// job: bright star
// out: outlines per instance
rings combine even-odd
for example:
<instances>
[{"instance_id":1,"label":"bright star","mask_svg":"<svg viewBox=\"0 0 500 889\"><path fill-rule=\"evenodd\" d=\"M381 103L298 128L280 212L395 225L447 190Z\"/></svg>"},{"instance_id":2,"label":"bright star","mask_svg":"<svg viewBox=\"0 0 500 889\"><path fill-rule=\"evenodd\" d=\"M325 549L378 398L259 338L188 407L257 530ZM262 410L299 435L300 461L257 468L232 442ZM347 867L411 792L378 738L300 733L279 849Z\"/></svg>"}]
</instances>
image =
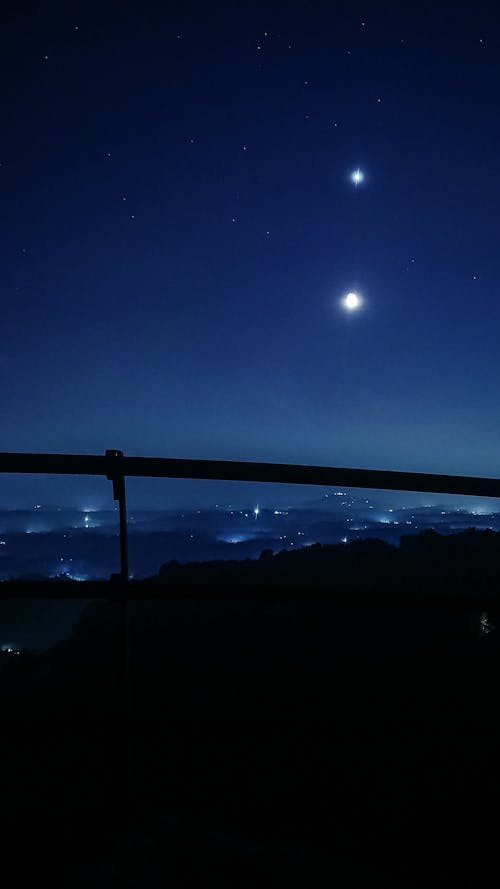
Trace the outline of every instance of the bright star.
<instances>
[{"instance_id":1,"label":"bright star","mask_svg":"<svg viewBox=\"0 0 500 889\"><path fill-rule=\"evenodd\" d=\"M343 305L346 310L351 311L357 310L361 305L361 299L358 293L351 291L343 298Z\"/></svg>"},{"instance_id":2,"label":"bright star","mask_svg":"<svg viewBox=\"0 0 500 889\"><path fill-rule=\"evenodd\" d=\"M350 177L351 181L356 187L364 181L364 174L359 167L352 172Z\"/></svg>"}]
</instances>

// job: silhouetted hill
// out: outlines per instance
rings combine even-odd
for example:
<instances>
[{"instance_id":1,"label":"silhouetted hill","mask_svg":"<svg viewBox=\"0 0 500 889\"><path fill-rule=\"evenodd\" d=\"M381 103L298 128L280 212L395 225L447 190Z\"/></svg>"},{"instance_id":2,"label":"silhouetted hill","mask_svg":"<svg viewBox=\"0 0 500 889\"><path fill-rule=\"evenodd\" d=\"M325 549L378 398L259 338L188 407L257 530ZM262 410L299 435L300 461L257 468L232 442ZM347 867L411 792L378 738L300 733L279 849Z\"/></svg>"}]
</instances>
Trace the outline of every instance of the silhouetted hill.
<instances>
[{"instance_id":1,"label":"silhouetted hill","mask_svg":"<svg viewBox=\"0 0 500 889\"><path fill-rule=\"evenodd\" d=\"M126 610L119 599L120 587L105 587L113 597L86 606L71 637L41 655L21 654L0 677L5 727L2 737L5 804L0 826L7 838L20 823L45 862L54 855L54 836L65 843L54 858L52 885L103 886L151 885L198 886L208 882L221 886L325 885L405 887L486 886L496 859L496 819L493 813L500 790L497 757L500 736L497 700L500 666L496 608L499 535L473 531L445 538L430 534L403 540L399 549L374 540L335 547L316 546L294 553L264 554L255 562L167 565L153 582L132 583ZM26 864L18 856L12 870L17 878ZM493 606L485 613L483 599Z\"/></svg>"},{"instance_id":2,"label":"silhouetted hill","mask_svg":"<svg viewBox=\"0 0 500 889\"><path fill-rule=\"evenodd\" d=\"M250 591L255 594L290 597L341 592L416 595L476 595L481 592L496 593L500 588L500 532L469 530L444 537L433 531L426 531L418 535L403 536L399 547L376 539L365 539L338 545L314 545L291 552L285 550L275 555L269 550L264 550L259 560L194 562L182 565L174 561L164 565L153 581L161 582L167 589L179 591L188 590L236 597Z\"/></svg>"}]
</instances>

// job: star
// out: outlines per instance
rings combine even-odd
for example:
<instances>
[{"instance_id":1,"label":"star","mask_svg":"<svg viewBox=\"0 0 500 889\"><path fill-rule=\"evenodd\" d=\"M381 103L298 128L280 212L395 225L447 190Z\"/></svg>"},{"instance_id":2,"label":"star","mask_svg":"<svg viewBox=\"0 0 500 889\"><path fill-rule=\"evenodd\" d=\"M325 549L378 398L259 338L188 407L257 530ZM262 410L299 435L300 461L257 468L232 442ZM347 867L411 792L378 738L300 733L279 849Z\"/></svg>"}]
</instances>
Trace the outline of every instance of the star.
<instances>
[{"instance_id":1,"label":"star","mask_svg":"<svg viewBox=\"0 0 500 889\"><path fill-rule=\"evenodd\" d=\"M364 174L359 167L352 172L350 177L351 181L356 187L361 184L364 180Z\"/></svg>"}]
</instances>

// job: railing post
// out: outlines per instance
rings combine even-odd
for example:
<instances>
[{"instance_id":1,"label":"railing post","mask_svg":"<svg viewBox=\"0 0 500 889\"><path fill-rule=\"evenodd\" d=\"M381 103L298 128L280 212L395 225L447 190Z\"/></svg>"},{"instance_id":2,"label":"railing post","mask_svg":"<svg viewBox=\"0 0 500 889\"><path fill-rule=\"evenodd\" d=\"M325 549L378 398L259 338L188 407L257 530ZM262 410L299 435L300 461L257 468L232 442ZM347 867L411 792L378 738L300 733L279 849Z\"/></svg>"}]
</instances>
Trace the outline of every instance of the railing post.
<instances>
[{"instance_id":1,"label":"railing post","mask_svg":"<svg viewBox=\"0 0 500 889\"><path fill-rule=\"evenodd\" d=\"M119 510L120 545L120 594L118 598L121 603L121 650L119 684L121 695L120 705L122 719L120 727L124 743L121 749L123 756L120 772L120 779L122 793L118 792L123 822L122 826L125 836L128 836L130 810L131 743L130 728L130 627L128 599L128 550L125 481L122 464L123 452L118 450L106 450L105 455L110 465L106 478L113 483L113 498L118 502Z\"/></svg>"},{"instance_id":2,"label":"railing post","mask_svg":"<svg viewBox=\"0 0 500 889\"><path fill-rule=\"evenodd\" d=\"M105 456L116 465L107 473L107 479L113 482L113 498L118 502L119 508L120 550L120 577L122 582L126 583L129 579L128 564L128 550L127 529L126 506L125 479L121 464L121 459L123 456L123 452L118 450L106 450Z\"/></svg>"}]
</instances>

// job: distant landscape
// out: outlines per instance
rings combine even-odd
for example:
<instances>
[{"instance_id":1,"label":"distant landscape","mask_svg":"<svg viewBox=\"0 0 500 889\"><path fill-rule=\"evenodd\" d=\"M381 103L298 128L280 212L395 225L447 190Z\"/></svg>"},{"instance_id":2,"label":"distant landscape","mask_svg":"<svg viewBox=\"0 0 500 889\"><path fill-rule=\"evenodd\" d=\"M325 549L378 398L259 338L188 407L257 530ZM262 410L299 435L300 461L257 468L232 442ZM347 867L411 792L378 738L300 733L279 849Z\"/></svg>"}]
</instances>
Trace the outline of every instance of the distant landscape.
<instances>
[{"instance_id":1,"label":"distant landscape","mask_svg":"<svg viewBox=\"0 0 500 889\"><path fill-rule=\"evenodd\" d=\"M464 502L463 498L441 498L392 493L367 492L364 496L347 491L330 491L306 503L258 503L251 501L172 510L128 509L130 573L135 578L143 578L156 574L164 563L175 559L181 564L193 561L255 559L266 549L274 553L306 547L315 544L347 544L357 539L376 538L397 545L401 536L432 529L448 534L470 528L500 530L500 508L497 501ZM23 577L35 579L61 577L77 580L108 579L119 566L118 517L116 510L78 509L34 504L30 509L0 510L0 580Z\"/></svg>"},{"instance_id":2,"label":"distant landscape","mask_svg":"<svg viewBox=\"0 0 500 889\"><path fill-rule=\"evenodd\" d=\"M193 560L166 559L158 570L145 578L131 579L128 590L130 599L202 600L206 603L238 603L249 601L266 603L327 602L354 608L369 605L382 605L397 609L418 606L448 609L451 600L475 611L473 638L489 635L496 626L500 584L500 530L468 528L451 531L445 523L446 533L439 533L432 526L401 535L394 543L371 535L333 543L309 543L301 546L263 547L264 537L253 540L259 551L258 557L235 555L236 545L220 544L219 556L196 559L193 547ZM0 602L0 650L13 653L26 648L45 649L67 637L92 598L113 599L121 587L104 580L85 580L62 572L50 578L39 575L23 575L1 584L4 595ZM416 634L421 640L434 631L435 614L431 621L428 614ZM144 539L158 543L168 538L168 532L150 532ZM59 531L45 534L46 539L67 538ZM438 647L442 647L447 633L438 633ZM94 541L107 540L102 534L95 534ZM205 552L211 553L208 541Z\"/></svg>"}]
</instances>

